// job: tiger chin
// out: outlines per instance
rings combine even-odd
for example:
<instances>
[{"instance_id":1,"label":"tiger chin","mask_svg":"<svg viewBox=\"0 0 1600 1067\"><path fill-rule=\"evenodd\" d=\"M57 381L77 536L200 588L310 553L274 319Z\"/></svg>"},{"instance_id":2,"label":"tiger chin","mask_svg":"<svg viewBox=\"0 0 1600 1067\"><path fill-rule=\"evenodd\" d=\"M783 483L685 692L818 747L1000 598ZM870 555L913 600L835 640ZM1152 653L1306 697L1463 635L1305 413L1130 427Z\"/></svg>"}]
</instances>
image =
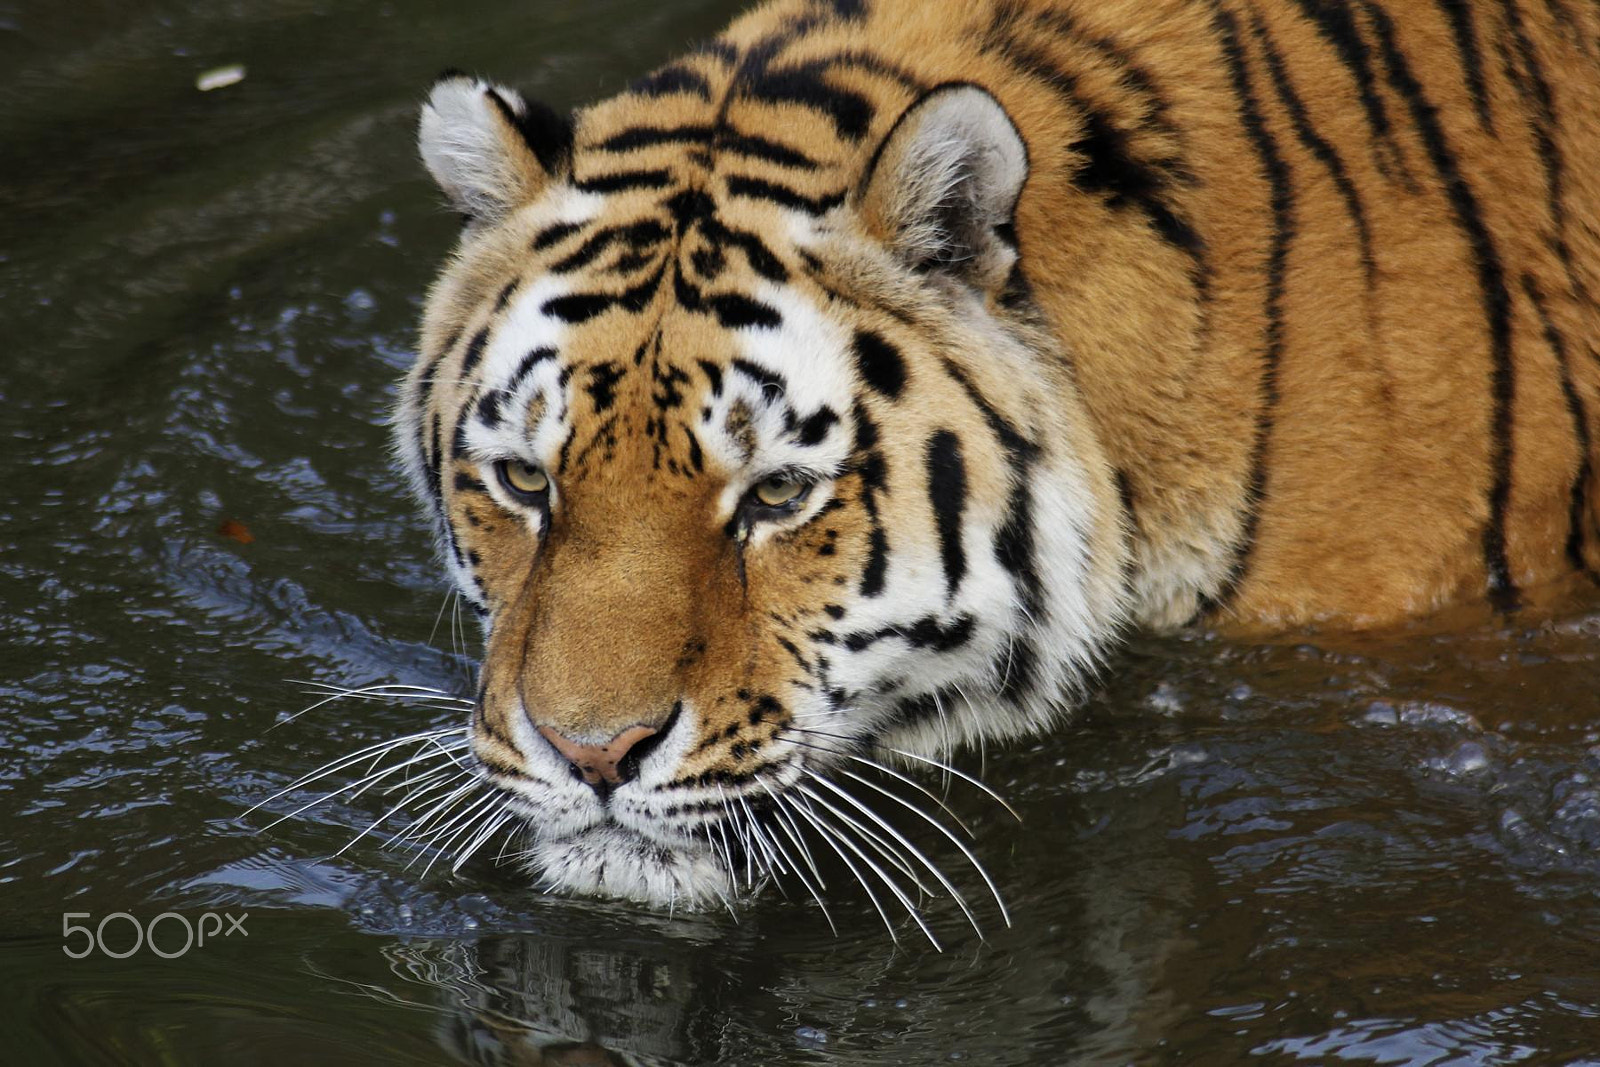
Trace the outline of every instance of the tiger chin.
<instances>
[{"instance_id":1,"label":"tiger chin","mask_svg":"<svg viewBox=\"0 0 1600 1067\"><path fill-rule=\"evenodd\" d=\"M728 902L753 872L806 872L807 848L831 851L872 885L874 811L894 805L861 783L872 764L918 765L981 739L1004 740L1057 726L1127 628L1383 626L1474 596L1509 607L1521 589L1600 566L1595 466L1599 427L1600 143L1579 120L1600 115L1593 11L1528 4L1469 9L1404 3L777 0L606 101L563 116L500 85L457 73L441 77L421 113L421 157L466 224L426 303L418 357L398 401L397 442L414 489L435 522L445 567L486 633L469 743L477 774L526 833L530 866L547 887L693 909Z\"/></svg>"}]
</instances>

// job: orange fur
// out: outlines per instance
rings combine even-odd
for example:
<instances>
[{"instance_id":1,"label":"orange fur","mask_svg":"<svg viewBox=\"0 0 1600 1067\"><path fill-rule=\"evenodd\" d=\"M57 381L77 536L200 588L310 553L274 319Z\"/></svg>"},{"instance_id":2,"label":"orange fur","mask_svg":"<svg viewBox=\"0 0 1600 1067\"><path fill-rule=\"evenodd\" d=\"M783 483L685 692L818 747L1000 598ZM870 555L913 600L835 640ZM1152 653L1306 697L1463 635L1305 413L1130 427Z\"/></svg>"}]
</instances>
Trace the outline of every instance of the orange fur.
<instances>
[{"instance_id":1,"label":"orange fur","mask_svg":"<svg viewBox=\"0 0 1600 1067\"><path fill-rule=\"evenodd\" d=\"M514 765L513 719L527 708L538 724L602 740L635 723L660 724L680 699L698 708L699 736L678 770L684 782L749 770L791 721L787 696L827 658L834 627L882 532L936 584L943 516L902 479L929 466L934 430L960 442L962 519L1001 531L1019 491L1070 460L1083 510L1084 597L1097 628L1080 656L1089 660L1126 617L1149 627L1383 626L1473 597L1510 607L1522 591L1574 573L1600 576L1600 67L1600 13L1532 0L1449 7L1393 0L1000 0L774 1L633 89L576 114L571 152L552 164L504 102L429 162L456 200L482 213L429 299L420 357L402 400L403 438L425 497L437 500L450 548L490 617L479 755ZM750 472L698 456L692 427L751 334L676 292L660 271L711 293L781 291L822 310L824 333L880 335L904 352L915 406L859 388L850 421L875 427L873 453L898 481L874 491L860 451L826 478L833 513L765 535L737 534L725 495ZM560 227L558 204L587 187L600 226L675 225L654 278L656 245L615 237L574 275L622 303L571 324L560 353L572 432L552 473L560 494L543 527L492 494L488 466L452 444L481 398L480 356L524 294L586 254ZM1026 149L1026 180L1013 212L1016 245L978 233L970 261L904 265L906 153L919 145L896 125L939 86L974 85L1001 107ZM1041 701L1055 708L1088 663L1078 662ZM754 432L733 408L716 428L734 441ZM1005 646L990 679L1004 689L1017 648ZM956 738L1005 731L961 721Z\"/></svg>"}]
</instances>

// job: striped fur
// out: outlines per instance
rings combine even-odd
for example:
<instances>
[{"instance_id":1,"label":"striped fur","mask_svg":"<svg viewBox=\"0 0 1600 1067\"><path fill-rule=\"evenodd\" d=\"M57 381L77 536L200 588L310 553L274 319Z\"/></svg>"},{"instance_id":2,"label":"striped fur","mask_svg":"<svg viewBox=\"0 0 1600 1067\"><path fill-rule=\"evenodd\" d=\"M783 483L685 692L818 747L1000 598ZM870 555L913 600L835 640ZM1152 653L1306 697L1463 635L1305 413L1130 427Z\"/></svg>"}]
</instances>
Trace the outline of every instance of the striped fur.
<instances>
[{"instance_id":1,"label":"striped fur","mask_svg":"<svg viewBox=\"0 0 1600 1067\"><path fill-rule=\"evenodd\" d=\"M423 157L470 223L427 303L420 356L401 394L397 436L416 490L437 521L448 567L488 631L473 749L534 829L536 860L554 885L660 901L706 902L730 887L706 838L733 796L769 809L811 769L891 746L919 754L1044 728L1071 699L1122 626L1381 626L1471 597L1508 608L1541 583L1600 574L1600 319L1600 10L1565 0L998 0L779 0L742 17L720 37L565 121L503 88L447 76L424 111ZM600 794L575 781L537 727L598 744L639 723L663 730L630 782ZM811 485L796 512L751 517L750 487L776 473ZM544 467L552 485L542 502L513 499L494 471L505 459Z\"/></svg>"}]
</instances>

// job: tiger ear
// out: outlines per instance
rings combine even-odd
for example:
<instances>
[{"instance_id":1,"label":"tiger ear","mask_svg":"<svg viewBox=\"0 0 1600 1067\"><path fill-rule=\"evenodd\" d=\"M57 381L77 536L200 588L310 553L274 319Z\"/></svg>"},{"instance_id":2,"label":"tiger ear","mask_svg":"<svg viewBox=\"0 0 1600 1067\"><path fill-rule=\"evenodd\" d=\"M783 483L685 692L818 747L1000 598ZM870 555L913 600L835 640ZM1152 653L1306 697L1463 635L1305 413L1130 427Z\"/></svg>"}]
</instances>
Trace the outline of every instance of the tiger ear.
<instances>
[{"instance_id":1,"label":"tiger ear","mask_svg":"<svg viewBox=\"0 0 1600 1067\"><path fill-rule=\"evenodd\" d=\"M550 182L568 171L574 134L570 120L542 103L530 102L514 90L454 71L440 75L422 109L419 124L419 149L426 167L457 210L474 220L494 222L538 195Z\"/></svg>"},{"instance_id":2,"label":"tiger ear","mask_svg":"<svg viewBox=\"0 0 1600 1067\"><path fill-rule=\"evenodd\" d=\"M1028 152L1018 130L998 100L978 85L958 84L932 89L905 111L878 148L857 191L857 208L870 233L914 269L946 271L992 293L1004 286L1017 255L1010 223L1028 172Z\"/></svg>"}]
</instances>

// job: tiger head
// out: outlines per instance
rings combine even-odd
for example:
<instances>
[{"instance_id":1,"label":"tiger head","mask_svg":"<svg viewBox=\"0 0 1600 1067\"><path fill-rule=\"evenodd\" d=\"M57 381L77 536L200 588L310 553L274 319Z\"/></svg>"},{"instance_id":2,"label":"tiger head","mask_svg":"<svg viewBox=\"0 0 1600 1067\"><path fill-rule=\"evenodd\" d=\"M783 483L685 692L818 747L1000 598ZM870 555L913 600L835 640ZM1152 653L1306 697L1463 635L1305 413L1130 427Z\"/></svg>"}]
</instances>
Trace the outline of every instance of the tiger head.
<instances>
[{"instance_id":1,"label":"tiger head","mask_svg":"<svg viewBox=\"0 0 1600 1067\"><path fill-rule=\"evenodd\" d=\"M652 83L567 119L500 86L453 74L437 83L420 119L423 161L466 222L459 246L429 295L418 361L401 389L398 444L416 491L435 519L446 567L487 634L470 740L479 773L526 828L529 861L550 887L687 907L718 902L734 893L734 867L772 868L793 831L859 819L832 780L895 752L911 759L1044 727L1070 699L1119 623L1124 546L1113 478L1075 398L1069 370L1031 305L1010 221L1028 174L1026 147L1006 113L984 89L957 84L922 93L855 145L795 120L782 139L737 107Z\"/></svg>"}]
</instances>

